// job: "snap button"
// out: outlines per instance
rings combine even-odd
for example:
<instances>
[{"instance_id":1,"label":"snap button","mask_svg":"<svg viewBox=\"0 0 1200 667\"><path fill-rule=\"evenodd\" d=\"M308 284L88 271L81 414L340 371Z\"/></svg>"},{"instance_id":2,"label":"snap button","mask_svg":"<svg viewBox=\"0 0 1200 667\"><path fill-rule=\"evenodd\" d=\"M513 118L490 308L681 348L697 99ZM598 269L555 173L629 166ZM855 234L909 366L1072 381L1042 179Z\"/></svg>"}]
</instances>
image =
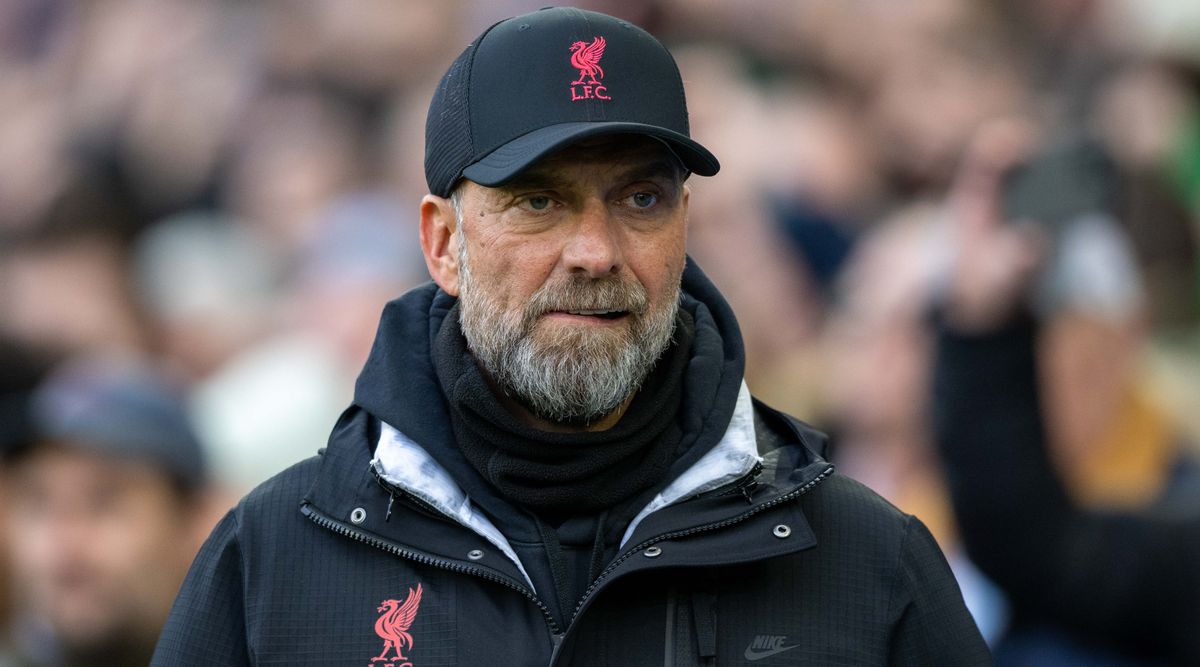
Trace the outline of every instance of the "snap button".
<instances>
[{"instance_id":1,"label":"snap button","mask_svg":"<svg viewBox=\"0 0 1200 667\"><path fill-rule=\"evenodd\" d=\"M474 549L469 551L467 555L469 559L474 560L481 560L484 556L484 552L478 549Z\"/></svg>"},{"instance_id":2,"label":"snap button","mask_svg":"<svg viewBox=\"0 0 1200 667\"><path fill-rule=\"evenodd\" d=\"M643 555L648 558L656 558L662 554L662 548L655 546L651 546L644 551Z\"/></svg>"},{"instance_id":3,"label":"snap button","mask_svg":"<svg viewBox=\"0 0 1200 667\"><path fill-rule=\"evenodd\" d=\"M778 538L785 538L789 537L791 533L791 529L788 525L781 524L774 527L773 532L774 536Z\"/></svg>"},{"instance_id":4,"label":"snap button","mask_svg":"<svg viewBox=\"0 0 1200 667\"><path fill-rule=\"evenodd\" d=\"M365 510L361 507L356 507L351 513L350 518L351 522L357 525L363 523L365 520L367 515Z\"/></svg>"}]
</instances>

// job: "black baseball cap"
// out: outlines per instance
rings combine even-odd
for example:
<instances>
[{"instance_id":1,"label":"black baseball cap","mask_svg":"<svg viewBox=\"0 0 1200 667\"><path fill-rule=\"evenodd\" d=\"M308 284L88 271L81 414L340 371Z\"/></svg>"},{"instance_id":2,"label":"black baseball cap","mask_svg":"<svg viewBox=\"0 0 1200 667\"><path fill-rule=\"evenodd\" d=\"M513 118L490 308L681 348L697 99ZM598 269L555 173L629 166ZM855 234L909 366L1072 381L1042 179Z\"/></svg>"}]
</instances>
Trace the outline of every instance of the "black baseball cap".
<instances>
[{"instance_id":1,"label":"black baseball cap","mask_svg":"<svg viewBox=\"0 0 1200 667\"><path fill-rule=\"evenodd\" d=\"M504 20L487 29L462 52L443 77L431 101L426 127L425 172L430 193L446 197L462 177L489 187L500 186L545 155L587 137L610 134L638 134L653 137L666 144L690 172L709 177L720 169L716 157L689 136L688 116L682 81L674 59L659 41L637 26L601 13L565 7L549 8Z\"/></svg>"}]
</instances>

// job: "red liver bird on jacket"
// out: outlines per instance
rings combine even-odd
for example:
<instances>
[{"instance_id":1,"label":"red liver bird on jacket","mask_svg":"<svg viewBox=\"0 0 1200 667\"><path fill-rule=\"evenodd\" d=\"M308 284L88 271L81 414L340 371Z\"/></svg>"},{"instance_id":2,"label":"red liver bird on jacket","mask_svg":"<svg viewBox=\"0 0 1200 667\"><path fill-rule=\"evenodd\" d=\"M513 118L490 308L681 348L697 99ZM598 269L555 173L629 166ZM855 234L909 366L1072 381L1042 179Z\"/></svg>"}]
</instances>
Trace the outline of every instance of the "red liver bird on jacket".
<instances>
[{"instance_id":1,"label":"red liver bird on jacket","mask_svg":"<svg viewBox=\"0 0 1200 667\"><path fill-rule=\"evenodd\" d=\"M389 650L394 650L398 660L408 660L402 653L402 649L406 646L411 648L413 644L413 637L407 632L415 618L422 594L422 588L419 582L415 589L409 588L409 595L403 603L395 599L384 600L377 610L382 613L375 625L375 632L385 641L383 650L379 656L372 658L372 662L385 660Z\"/></svg>"}]
</instances>

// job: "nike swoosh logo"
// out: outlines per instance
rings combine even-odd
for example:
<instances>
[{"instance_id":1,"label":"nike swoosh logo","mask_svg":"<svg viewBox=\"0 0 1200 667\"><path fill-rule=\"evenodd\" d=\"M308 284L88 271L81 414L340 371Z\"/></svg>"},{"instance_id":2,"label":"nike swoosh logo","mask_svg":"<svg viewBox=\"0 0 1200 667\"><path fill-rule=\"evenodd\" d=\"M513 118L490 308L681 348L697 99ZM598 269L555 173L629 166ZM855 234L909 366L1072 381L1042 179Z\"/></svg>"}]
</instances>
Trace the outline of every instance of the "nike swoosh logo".
<instances>
[{"instance_id":1,"label":"nike swoosh logo","mask_svg":"<svg viewBox=\"0 0 1200 667\"><path fill-rule=\"evenodd\" d=\"M763 650L756 650L749 647L745 650L744 655L745 659L749 661L756 661L790 650L799 646L799 644L794 645Z\"/></svg>"}]
</instances>

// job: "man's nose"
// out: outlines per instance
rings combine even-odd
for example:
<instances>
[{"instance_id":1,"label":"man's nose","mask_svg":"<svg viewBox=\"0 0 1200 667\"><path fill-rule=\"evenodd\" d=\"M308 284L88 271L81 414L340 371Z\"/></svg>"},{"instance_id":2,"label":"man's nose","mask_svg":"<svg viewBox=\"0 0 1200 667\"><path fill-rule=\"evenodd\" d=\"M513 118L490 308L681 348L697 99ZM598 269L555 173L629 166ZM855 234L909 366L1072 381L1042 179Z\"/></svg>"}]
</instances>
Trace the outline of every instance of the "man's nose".
<instances>
[{"instance_id":1,"label":"man's nose","mask_svg":"<svg viewBox=\"0 0 1200 667\"><path fill-rule=\"evenodd\" d=\"M563 260L567 269L573 273L582 273L592 278L598 278L617 273L620 269L622 260L618 224L605 204L599 202L588 202L581 210L563 252Z\"/></svg>"}]
</instances>

